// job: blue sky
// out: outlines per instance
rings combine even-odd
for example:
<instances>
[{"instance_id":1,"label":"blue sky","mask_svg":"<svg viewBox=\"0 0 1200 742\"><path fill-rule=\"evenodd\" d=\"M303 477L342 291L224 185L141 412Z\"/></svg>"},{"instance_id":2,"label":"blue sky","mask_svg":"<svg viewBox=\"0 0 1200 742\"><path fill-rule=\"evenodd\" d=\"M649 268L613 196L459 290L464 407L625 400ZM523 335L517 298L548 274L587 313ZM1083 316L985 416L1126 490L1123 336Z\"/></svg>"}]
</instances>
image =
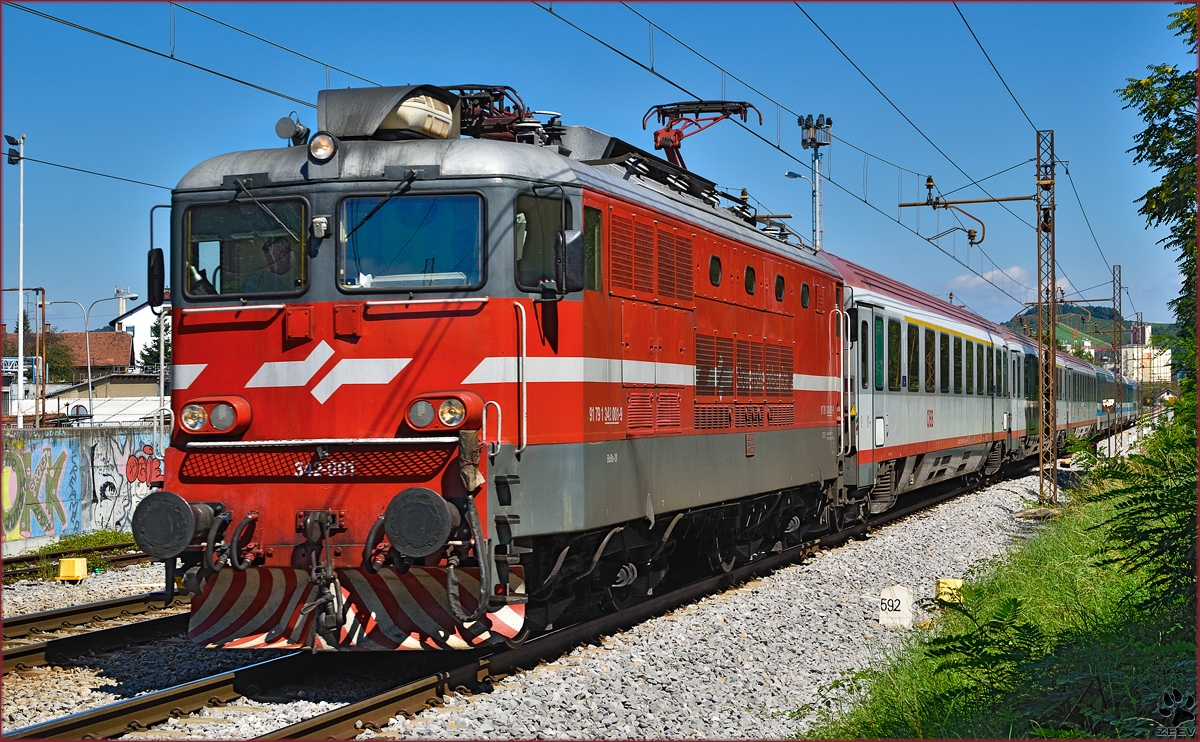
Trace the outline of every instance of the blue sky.
<instances>
[{"instance_id":1,"label":"blue sky","mask_svg":"<svg viewBox=\"0 0 1200 742\"><path fill-rule=\"evenodd\" d=\"M994 197L1032 194L1035 134L950 3L813 3L802 6L823 30L967 177L915 131L793 4L635 3L630 7L793 112L831 115L837 141L825 150L834 183L825 190L825 248L934 294L954 296L984 316L1005 321L1021 306L897 222L897 202L924 199L923 176L930 173L943 193L1024 162L984 184ZM640 119L653 104L687 99L687 95L588 38L533 3L439 4L202 3L188 7L378 83L498 83L515 87L533 109L560 111L566 123L587 125L648 148L653 144ZM272 125L293 110L312 127L316 111L306 106L5 6L3 12L3 133L27 136L28 157L172 187L194 164L224 151L281 146ZM1180 278L1171 254L1155 243L1166 233L1146 230L1133 202L1157 179L1126 152L1143 123L1112 92L1153 63L1196 64L1166 26L1169 3L964 3L958 6L1036 127L1055 130L1057 157L1066 161L1106 261L1122 265L1132 304L1150 321L1171 321L1166 302L1178 293ZM26 286L45 286L50 300L69 299L88 304L127 286L143 294L150 206L170 201L167 191L26 163ZM366 84L166 3L38 3L38 10L312 103L319 89ZM792 115L728 77L724 97L752 102L765 114L760 134L797 156L799 163L728 122L686 140L683 151L690 168L732 190L747 188L768 212L794 214L793 229L809 234L809 184L782 177L809 162ZM1035 238L1032 203L1015 202L1011 215L995 204L965 208L987 224L986 260L957 233L939 244L982 274L999 268L1027 287L1035 284ZM1108 297L1111 274L1089 232L1066 176L1059 169L1056 249L1069 291ZM647 65L652 59L648 22L620 4L559 2L553 11ZM722 97L722 73L657 30L653 35L653 68L704 99ZM3 166L3 283L16 286L18 207L17 167ZM905 209L899 220L927 237L951 225L945 211ZM82 330L82 315L73 305L52 306L49 320L63 330ZM90 325L103 326L115 313L116 302L97 305ZM2 307L10 327L16 304L10 291ZM950 198L984 196L970 186ZM157 240L167 239L163 217Z\"/></svg>"}]
</instances>

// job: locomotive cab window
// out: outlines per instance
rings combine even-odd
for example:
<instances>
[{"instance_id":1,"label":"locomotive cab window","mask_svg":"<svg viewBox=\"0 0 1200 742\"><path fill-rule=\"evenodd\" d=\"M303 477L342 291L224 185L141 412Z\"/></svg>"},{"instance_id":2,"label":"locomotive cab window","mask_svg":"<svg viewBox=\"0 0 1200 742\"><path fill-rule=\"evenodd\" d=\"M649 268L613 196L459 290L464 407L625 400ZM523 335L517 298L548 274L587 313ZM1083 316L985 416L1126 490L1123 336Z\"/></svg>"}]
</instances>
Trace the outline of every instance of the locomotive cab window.
<instances>
[{"instance_id":1,"label":"locomotive cab window","mask_svg":"<svg viewBox=\"0 0 1200 742\"><path fill-rule=\"evenodd\" d=\"M801 302L802 308L808 308L810 301L810 286L806 283L802 283L801 290Z\"/></svg>"},{"instance_id":2,"label":"locomotive cab window","mask_svg":"<svg viewBox=\"0 0 1200 742\"><path fill-rule=\"evenodd\" d=\"M785 281L782 275L777 274L774 287L776 301L783 302L785 294Z\"/></svg>"},{"instance_id":3,"label":"locomotive cab window","mask_svg":"<svg viewBox=\"0 0 1200 742\"><path fill-rule=\"evenodd\" d=\"M748 295L754 295L756 288L756 274L755 269L751 266L746 266L744 274L745 278L744 282L745 286L745 290Z\"/></svg>"},{"instance_id":4,"label":"locomotive cab window","mask_svg":"<svg viewBox=\"0 0 1200 742\"><path fill-rule=\"evenodd\" d=\"M339 288L349 291L401 291L444 290L449 287L476 288L483 283L483 258L484 210L482 197L472 193L448 193L435 195L411 195L389 198L385 195L349 197L340 203L338 264Z\"/></svg>"},{"instance_id":5,"label":"locomotive cab window","mask_svg":"<svg viewBox=\"0 0 1200 742\"><path fill-rule=\"evenodd\" d=\"M524 291L540 291L542 281L555 281L556 277L554 246L557 233L563 226L563 203L561 198L540 197L524 194L516 198L514 222L514 244L516 259L516 284ZM574 223L572 207L568 199L565 215L566 228L571 228Z\"/></svg>"},{"instance_id":6,"label":"locomotive cab window","mask_svg":"<svg viewBox=\"0 0 1200 742\"><path fill-rule=\"evenodd\" d=\"M243 295L281 295L302 293L307 285L306 234L306 205L301 200L267 201L260 206L250 201L191 206L185 214L185 294L192 297Z\"/></svg>"},{"instance_id":7,"label":"locomotive cab window","mask_svg":"<svg viewBox=\"0 0 1200 742\"><path fill-rule=\"evenodd\" d=\"M720 258L715 255L711 255L709 263L709 276L710 282L715 288L721 284L722 274L722 266Z\"/></svg>"}]
</instances>

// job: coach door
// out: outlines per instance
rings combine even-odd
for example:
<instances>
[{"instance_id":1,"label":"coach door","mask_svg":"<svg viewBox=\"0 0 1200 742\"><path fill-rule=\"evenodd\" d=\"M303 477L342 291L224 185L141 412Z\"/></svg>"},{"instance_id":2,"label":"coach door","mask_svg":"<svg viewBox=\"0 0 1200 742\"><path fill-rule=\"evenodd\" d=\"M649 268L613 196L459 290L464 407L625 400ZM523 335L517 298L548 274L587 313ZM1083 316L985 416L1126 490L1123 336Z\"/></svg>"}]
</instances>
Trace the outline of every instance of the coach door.
<instances>
[{"instance_id":1,"label":"coach door","mask_svg":"<svg viewBox=\"0 0 1200 742\"><path fill-rule=\"evenodd\" d=\"M857 440L859 469L858 474L859 486L866 486L873 482L877 468L876 449L884 447L886 440L886 404L884 390L886 379L884 366L886 354L885 337L886 318L880 308L858 303L857 375L858 379L858 431Z\"/></svg>"}]
</instances>

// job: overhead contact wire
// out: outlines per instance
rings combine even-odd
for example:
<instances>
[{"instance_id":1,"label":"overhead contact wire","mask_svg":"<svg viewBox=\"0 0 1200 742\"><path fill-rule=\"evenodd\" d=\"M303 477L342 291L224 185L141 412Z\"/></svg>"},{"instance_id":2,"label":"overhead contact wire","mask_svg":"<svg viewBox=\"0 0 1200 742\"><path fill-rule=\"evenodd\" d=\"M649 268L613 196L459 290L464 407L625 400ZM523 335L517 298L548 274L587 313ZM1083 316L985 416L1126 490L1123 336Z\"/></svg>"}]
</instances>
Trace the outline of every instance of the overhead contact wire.
<instances>
[{"instance_id":1,"label":"overhead contact wire","mask_svg":"<svg viewBox=\"0 0 1200 742\"><path fill-rule=\"evenodd\" d=\"M203 13L199 11L179 3L170 3L174 6L222 26L314 63L370 84L381 87L382 84L331 64L327 63L285 46Z\"/></svg>"},{"instance_id":2,"label":"overhead contact wire","mask_svg":"<svg viewBox=\"0 0 1200 742\"><path fill-rule=\"evenodd\" d=\"M664 82L696 100L702 100L699 96L653 69L553 11L550 7L544 6L534 0L533 4L633 64L657 77ZM1024 303L984 275L977 272L972 268L931 240L921 235L862 198L831 178L823 176L824 180L834 185L845 193L860 201L892 222L898 224L934 247L999 291L1018 303ZM762 136L737 119L729 119L768 146L776 150L795 162L804 166L810 166L785 149ZM988 255L988 260L1015 285L1031 290L1014 279L1001 269Z\"/></svg>"},{"instance_id":3,"label":"overhead contact wire","mask_svg":"<svg viewBox=\"0 0 1200 742\"><path fill-rule=\"evenodd\" d=\"M12 2L4 2L5 5L54 22L157 56L222 78L311 108L316 108L315 104L257 84L182 59L79 24Z\"/></svg>"},{"instance_id":4,"label":"overhead contact wire","mask_svg":"<svg viewBox=\"0 0 1200 742\"><path fill-rule=\"evenodd\" d=\"M978 37L975 33L956 2L953 5L966 26L971 35L1005 88L1016 105L1032 128L1037 131L1036 127L1029 116L1019 102L1009 86L986 51Z\"/></svg>"},{"instance_id":5,"label":"overhead contact wire","mask_svg":"<svg viewBox=\"0 0 1200 742\"><path fill-rule=\"evenodd\" d=\"M21 157L26 161L41 164L63 169L92 175L105 178L151 187L157 188L170 191L170 187L137 180L131 179L79 168L27 157Z\"/></svg>"}]
</instances>

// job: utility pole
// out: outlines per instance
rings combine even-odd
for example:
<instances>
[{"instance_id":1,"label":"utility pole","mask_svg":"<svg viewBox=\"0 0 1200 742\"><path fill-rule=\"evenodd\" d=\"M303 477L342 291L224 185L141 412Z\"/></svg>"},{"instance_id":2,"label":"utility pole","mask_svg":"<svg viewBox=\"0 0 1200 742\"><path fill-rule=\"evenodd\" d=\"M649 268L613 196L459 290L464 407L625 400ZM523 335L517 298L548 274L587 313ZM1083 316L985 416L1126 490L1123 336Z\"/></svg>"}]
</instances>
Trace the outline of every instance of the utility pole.
<instances>
[{"instance_id":1,"label":"utility pole","mask_svg":"<svg viewBox=\"0 0 1200 742\"><path fill-rule=\"evenodd\" d=\"M19 246L18 269L18 301L17 324L18 337L17 390L18 405L17 412L17 425L19 429L24 427L23 403L25 394L24 371L24 285L23 280L24 254L24 151L25 135L21 134L16 141L11 137L5 137L9 144L18 146L19 182ZM13 153L10 148L8 162L13 165Z\"/></svg>"},{"instance_id":2,"label":"utility pole","mask_svg":"<svg viewBox=\"0 0 1200 742\"><path fill-rule=\"evenodd\" d=\"M1055 208L1054 130L1038 130L1036 134L1036 173L1038 314L1040 423L1039 428L1039 506L1058 505L1057 471L1056 324Z\"/></svg>"},{"instance_id":3,"label":"utility pole","mask_svg":"<svg viewBox=\"0 0 1200 742\"><path fill-rule=\"evenodd\" d=\"M815 120L811 114L806 117L798 117L798 123L802 129L802 148L812 149L812 172L813 176L812 209L812 226L814 249L823 250L822 195L822 155L819 148L831 144L831 134L832 118L827 118L820 113Z\"/></svg>"},{"instance_id":4,"label":"utility pole","mask_svg":"<svg viewBox=\"0 0 1200 742\"><path fill-rule=\"evenodd\" d=\"M1113 307L1113 353L1114 363L1113 367L1114 379L1114 413L1119 421L1122 410L1124 385L1122 377L1123 335L1122 304L1122 277L1120 265L1112 265ZM1120 438L1121 432L1119 428L1115 431L1114 440L1114 446L1118 455L1120 452Z\"/></svg>"}]
</instances>

